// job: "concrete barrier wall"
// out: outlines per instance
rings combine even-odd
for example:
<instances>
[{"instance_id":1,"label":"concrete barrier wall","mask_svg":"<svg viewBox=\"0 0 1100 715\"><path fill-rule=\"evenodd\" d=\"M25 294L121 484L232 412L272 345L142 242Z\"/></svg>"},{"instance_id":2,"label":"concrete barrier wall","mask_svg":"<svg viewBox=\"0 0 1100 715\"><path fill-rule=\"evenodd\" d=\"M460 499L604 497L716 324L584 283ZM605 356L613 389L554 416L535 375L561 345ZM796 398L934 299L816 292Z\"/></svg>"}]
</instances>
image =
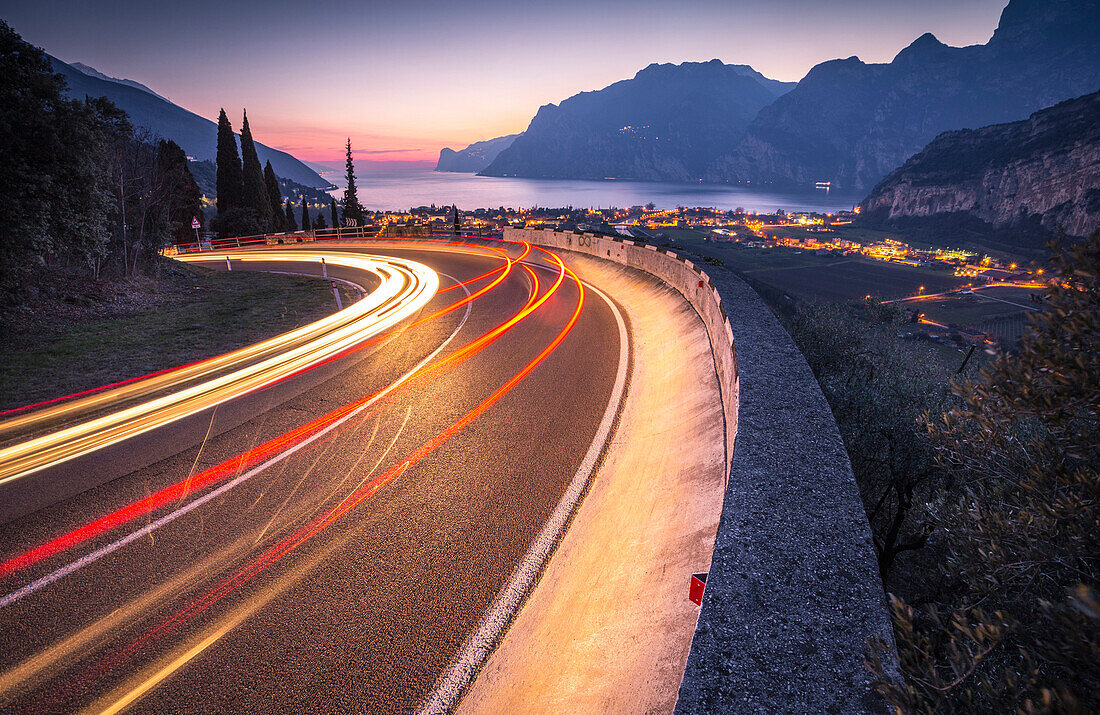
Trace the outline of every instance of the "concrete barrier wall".
<instances>
[{"instance_id":1,"label":"concrete barrier wall","mask_svg":"<svg viewBox=\"0 0 1100 715\"><path fill-rule=\"evenodd\" d=\"M777 319L749 286L724 268L714 267L708 274L675 253L626 240L553 231L505 229L505 238L594 256L649 273L681 292L702 318L709 335L722 395L729 477L704 598L676 708L677 713L745 712L886 712L885 704L873 691L864 658L870 637L892 644L892 631L866 518L848 456L831 411L807 363Z\"/></svg>"},{"instance_id":2,"label":"concrete barrier wall","mask_svg":"<svg viewBox=\"0 0 1100 715\"><path fill-rule=\"evenodd\" d=\"M718 291L708 275L692 263L678 254L624 239L614 239L587 234L539 230L505 228L504 239L516 241L524 240L544 247L570 250L602 258L634 268L655 276L681 293L702 318L709 335L721 392L726 434L726 467L730 466L737 426L738 392L738 375L733 333Z\"/></svg>"}]
</instances>

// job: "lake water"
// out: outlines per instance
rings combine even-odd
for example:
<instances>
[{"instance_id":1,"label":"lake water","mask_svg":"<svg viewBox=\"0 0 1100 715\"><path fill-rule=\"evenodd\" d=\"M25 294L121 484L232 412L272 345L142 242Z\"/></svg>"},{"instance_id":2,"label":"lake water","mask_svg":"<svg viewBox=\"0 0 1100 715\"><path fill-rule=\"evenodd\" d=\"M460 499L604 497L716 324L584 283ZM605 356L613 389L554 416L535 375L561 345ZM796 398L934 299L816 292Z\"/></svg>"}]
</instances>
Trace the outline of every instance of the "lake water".
<instances>
[{"instance_id":1,"label":"lake water","mask_svg":"<svg viewBox=\"0 0 1100 715\"><path fill-rule=\"evenodd\" d=\"M403 210L422 205L455 205L464 210L503 206L507 208L550 207L605 208L644 205L652 201L660 210L679 206L716 208L730 210L740 207L759 213L802 210L822 212L849 210L864 197L860 194L847 194L810 190L799 192L763 190L718 185L609 180L605 181L482 177L466 173L436 172L430 169L379 169L370 167L357 170L358 196L365 207L372 210ZM344 179L336 172L324 172L323 177L341 187L334 195L342 197Z\"/></svg>"}]
</instances>

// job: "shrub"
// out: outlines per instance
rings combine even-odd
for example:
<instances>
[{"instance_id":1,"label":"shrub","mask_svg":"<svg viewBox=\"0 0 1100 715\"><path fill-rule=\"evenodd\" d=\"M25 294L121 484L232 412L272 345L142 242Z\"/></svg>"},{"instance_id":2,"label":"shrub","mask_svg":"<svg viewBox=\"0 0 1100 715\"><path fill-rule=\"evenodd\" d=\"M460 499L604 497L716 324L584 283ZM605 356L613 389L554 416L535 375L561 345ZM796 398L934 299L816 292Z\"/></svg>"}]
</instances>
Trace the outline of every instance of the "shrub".
<instances>
[{"instance_id":1,"label":"shrub","mask_svg":"<svg viewBox=\"0 0 1100 715\"><path fill-rule=\"evenodd\" d=\"M961 404L941 416L927 419L927 433L936 449L938 463L960 482L960 492L931 513L931 523L946 545L941 567L954 586L920 610L895 597L892 602L896 642L905 682L887 678L877 649L869 663L886 698L902 712L985 711L1062 712L1100 712L1100 609L1096 594L1100 572L1100 304L1100 232L1086 242L1067 248L1055 244L1046 310L1033 315L1017 354L1001 356L980 372L978 379L953 386Z\"/></svg>"}]
</instances>

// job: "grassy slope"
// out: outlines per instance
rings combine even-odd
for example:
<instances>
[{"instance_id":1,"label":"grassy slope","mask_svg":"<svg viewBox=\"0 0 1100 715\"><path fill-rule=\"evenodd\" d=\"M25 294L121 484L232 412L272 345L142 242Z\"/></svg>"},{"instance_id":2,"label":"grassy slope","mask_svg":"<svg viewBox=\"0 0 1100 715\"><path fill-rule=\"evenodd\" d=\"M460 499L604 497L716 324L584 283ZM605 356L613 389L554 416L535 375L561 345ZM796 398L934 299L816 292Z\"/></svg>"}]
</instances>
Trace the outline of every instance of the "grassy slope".
<instances>
[{"instance_id":1,"label":"grassy slope","mask_svg":"<svg viewBox=\"0 0 1100 715\"><path fill-rule=\"evenodd\" d=\"M136 281L112 288L77 302L83 307L73 310L73 301L44 301L45 309L31 315L28 306L7 318L0 354L0 411L92 388L224 353L263 340L335 312L335 300L327 281L309 278L244 272L227 273L176 264L176 271L156 282ZM345 292L343 301L346 306L356 297Z\"/></svg>"}]
</instances>

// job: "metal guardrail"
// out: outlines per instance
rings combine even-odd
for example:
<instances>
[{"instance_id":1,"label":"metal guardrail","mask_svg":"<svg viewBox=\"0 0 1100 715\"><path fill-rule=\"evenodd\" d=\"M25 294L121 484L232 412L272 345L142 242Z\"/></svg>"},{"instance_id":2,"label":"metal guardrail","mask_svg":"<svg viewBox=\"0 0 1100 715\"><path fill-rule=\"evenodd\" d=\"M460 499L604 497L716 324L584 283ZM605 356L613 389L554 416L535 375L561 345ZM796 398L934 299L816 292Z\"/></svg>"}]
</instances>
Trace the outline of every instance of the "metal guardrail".
<instances>
[{"instance_id":1,"label":"metal guardrail","mask_svg":"<svg viewBox=\"0 0 1100 715\"><path fill-rule=\"evenodd\" d=\"M372 226L344 227L318 230L278 233L268 233L250 236L215 238L194 242L170 245L162 251L163 256L171 256L208 251L331 241L357 240L383 238L422 237L465 237L500 238L504 235L500 229L465 230L453 231L450 226L439 227L431 226Z\"/></svg>"}]
</instances>

